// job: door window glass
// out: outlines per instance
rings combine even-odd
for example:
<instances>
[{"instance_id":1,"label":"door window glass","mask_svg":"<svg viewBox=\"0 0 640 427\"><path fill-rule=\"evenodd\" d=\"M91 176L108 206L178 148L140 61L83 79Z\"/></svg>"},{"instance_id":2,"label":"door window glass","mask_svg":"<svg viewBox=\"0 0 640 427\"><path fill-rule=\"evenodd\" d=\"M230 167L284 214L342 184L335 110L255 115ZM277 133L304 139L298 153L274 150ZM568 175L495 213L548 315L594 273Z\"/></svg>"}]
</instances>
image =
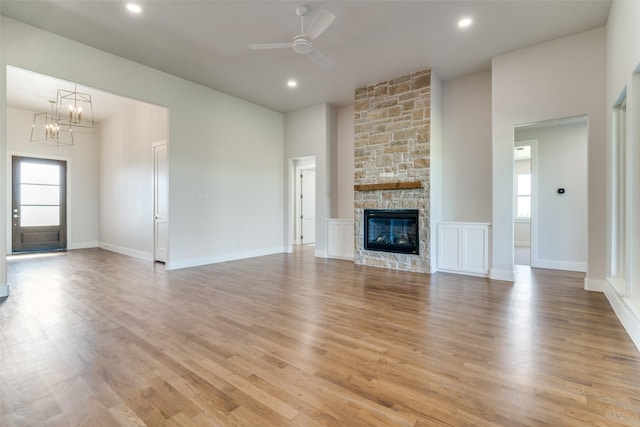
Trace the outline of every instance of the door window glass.
<instances>
[{"instance_id":1,"label":"door window glass","mask_svg":"<svg viewBox=\"0 0 640 427\"><path fill-rule=\"evenodd\" d=\"M22 227L37 226L56 226L60 225L60 166L56 165L22 162L20 168L20 221Z\"/></svg>"}]
</instances>

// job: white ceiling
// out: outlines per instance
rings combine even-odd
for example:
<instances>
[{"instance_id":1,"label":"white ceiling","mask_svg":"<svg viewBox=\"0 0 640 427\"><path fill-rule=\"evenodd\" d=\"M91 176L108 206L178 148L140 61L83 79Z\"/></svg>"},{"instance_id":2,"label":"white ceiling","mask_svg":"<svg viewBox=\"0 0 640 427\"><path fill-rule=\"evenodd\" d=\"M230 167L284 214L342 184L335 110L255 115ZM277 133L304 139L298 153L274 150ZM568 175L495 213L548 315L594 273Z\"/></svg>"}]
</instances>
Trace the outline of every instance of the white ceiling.
<instances>
[{"instance_id":1,"label":"white ceiling","mask_svg":"<svg viewBox=\"0 0 640 427\"><path fill-rule=\"evenodd\" d=\"M356 88L430 67L443 81L468 74L490 69L491 58L495 55L605 25L612 0L601 0L399 1L279 1L153 0L137 1L143 8L141 15L133 16L125 10L125 0L70 0L1 0L1 13L6 16L232 95L283 112L325 102L340 106L352 103ZM329 70L322 70L309 59L288 49L252 51L247 48L248 43L288 42L301 31L294 8L305 4L311 9L324 8L337 16L330 27L314 41L314 46L337 64ZM463 16L470 16L474 21L470 28L461 31L455 23ZM298 80L298 88L287 89L286 81L292 78Z\"/></svg>"},{"instance_id":2,"label":"white ceiling","mask_svg":"<svg viewBox=\"0 0 640 427\"><path fill-rule=\"evenodd\" d=\"M34 112L51 112L50 101L56 101L58 89L89 94L94 108L94 121L99 122L127 108L135 102L134 100L70 82L15 67L9 66L7 70L7 104L12 107Z\"/></svg>"}]
</instances>

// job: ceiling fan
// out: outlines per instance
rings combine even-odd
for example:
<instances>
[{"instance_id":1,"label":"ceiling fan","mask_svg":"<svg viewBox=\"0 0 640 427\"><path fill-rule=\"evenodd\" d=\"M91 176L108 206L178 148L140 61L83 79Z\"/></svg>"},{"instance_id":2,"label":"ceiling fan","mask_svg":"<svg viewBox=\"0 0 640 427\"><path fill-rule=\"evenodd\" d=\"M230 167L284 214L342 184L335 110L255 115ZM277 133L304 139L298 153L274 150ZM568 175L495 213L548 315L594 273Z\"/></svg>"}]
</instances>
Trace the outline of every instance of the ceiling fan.
<instances>
[{"instance_id":1,"label":"ceiling fan","mask_svg":"<svg viewBox=\"0 0 640 427\"><path fill-rule=\"evenodd\" d=\"M310 13L308 7L302 6L296 8L296 14L301 18L301 33L294 37L293 41L288 43L275 43L249 44L249 48L253 50L292 48L295 53L306 55L322 68L327 69L334 65L332 61L313 46L312 41L325 31L336 17L330 12L323 9L317 9ZM310 20L310 24L305 28L305 17Z\"/></svg>"}]
</instances>

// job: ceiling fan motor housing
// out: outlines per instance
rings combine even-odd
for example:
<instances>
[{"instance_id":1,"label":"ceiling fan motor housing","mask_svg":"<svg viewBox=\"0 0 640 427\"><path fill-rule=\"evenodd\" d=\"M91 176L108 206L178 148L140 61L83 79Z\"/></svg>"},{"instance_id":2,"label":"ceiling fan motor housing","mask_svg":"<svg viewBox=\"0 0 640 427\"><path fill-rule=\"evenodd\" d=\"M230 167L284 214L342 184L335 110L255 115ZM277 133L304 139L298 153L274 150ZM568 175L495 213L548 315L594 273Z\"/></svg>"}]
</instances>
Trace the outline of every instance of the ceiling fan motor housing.
<instances>
[{"instance_id":1,"label":"ceiling fan motor housing","mask_svg":"<svg viewBox=\"0 0 640 427\"><path fill-rule=\"evenodd\" d=\"M307 54L311 52L312 50L312 46L311 42L301 35L296 37L295 37L293 41L293 48L294 52L301 54Z\"/></svg>"}]
</instances>

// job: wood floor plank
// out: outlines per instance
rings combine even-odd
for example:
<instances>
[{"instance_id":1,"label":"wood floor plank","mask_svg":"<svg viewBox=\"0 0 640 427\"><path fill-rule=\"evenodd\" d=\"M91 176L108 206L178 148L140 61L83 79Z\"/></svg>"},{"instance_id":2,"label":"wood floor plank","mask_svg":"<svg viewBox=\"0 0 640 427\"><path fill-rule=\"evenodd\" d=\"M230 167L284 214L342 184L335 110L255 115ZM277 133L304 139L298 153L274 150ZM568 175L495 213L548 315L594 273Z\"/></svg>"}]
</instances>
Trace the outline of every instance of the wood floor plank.
<instances>
[{"instance_id":1,"label":"wood floor plank","mask_svg":"<svg viewBox=\"0 0 640 427\"><path fill-rule=\"evenodd\" d=\"M639 426L640 420L640 354L620 324L603 294L583 291L583 274L548 270L520 270L515 284L449 274L425 275L358 266L350 262L315 258L310 247L295 252L166 272L163 266L98 249L77 250L53 256L12 258L7 265L13 295L0 303L0 426L162 426L560 426Z\"/></svg>"}]
</instances>

